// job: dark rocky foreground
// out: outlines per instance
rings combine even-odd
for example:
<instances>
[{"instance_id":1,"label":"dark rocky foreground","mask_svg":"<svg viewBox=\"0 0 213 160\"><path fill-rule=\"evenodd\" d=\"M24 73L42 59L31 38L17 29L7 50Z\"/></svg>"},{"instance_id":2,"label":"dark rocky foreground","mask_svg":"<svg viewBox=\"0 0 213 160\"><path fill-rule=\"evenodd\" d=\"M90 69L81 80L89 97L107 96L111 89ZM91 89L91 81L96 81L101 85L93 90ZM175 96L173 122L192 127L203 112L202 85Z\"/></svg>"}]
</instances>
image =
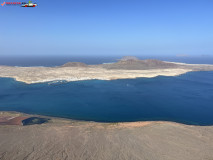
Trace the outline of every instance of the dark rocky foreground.
<instances>
[{"instance_id":1,"label":"dark rocky foreground","mask_svg":"<svg viewBox=\"0 0 213 160\"><path fill-rule=\"evenodd\" d=\"M213 126L191 126L168 122L144 122L122 123L101 123L87 122L73 121L53 118L47 123L36 125L29 125L25 126L15 125L0 125L0 159L3 160L131 160L129 159L136 160L213 160Z\"/></svg>"}]
</instances>

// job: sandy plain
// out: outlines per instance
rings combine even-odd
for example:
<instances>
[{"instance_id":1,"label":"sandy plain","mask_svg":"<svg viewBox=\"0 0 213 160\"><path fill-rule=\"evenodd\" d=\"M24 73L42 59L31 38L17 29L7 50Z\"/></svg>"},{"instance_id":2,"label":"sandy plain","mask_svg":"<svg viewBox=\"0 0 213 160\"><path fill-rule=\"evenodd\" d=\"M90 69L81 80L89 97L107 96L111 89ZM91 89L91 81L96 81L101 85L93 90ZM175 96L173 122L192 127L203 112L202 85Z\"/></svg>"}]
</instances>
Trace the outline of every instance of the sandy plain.
<instances>
[{"instance_id":1,"label":"sandy plain","mask_svg":"<svg viewBox=\"0 0 213 160\"><path fill-rule=\"evenodd\" d=\"M150 60L127 59L121 60L115 63L108 64L92 65L88 65L78 62L71 62L66 64L62 66L52 67L22 67L4 66L0 66L0 77L6 77L13 78L18 81L24 82L29 84L33 83L37 83L53 81L58 81L62 80L67 81L92 80L92 79L103 80L128 79L143 77L150 78L158 76L177 76L188 72L195 71L213 71L213 65L191 64L177 63L160 61L156 60Z\"/></svg>"},{"instance_id":2,"label":"sandy plain","mask_svg":"<svg viewBox=\"0 0 213 160\"><path fill-rule=\"evenodd\" d=\"M175 76L186 73L192 71L191 69L165 69L143 70L109 70L102 68L93 68L71 67L61 68L39 67L0 67L0 77L6 77L13 78L18 81L24 82L29 84L33 83L37 83L62 80L67 81L91 80L93 79L102 80L126 79L130 78L147 77L152 78L150 77L155 77L160 75L165 76Z\"/></svg>"},{"instance_id":3,"label":"sandy plain","mask_svg":"<svg viewBox=\"0 0 213 160\"><path fill-rule=\"evenodd\" d=\"M52 118L48 123L37 125L21 126L23 125L0 125L0 159L3 160L131 160L129 159L136 160L213 160L213 126L195 126L187 125L171 122L140 122L118 123L102 123L78 121L50 117ZM29 117L33 115L22 114L22 113L1 112L0 117L7 116L17 117L18 116L25 116Z\"/></svg>"}]
</instances>

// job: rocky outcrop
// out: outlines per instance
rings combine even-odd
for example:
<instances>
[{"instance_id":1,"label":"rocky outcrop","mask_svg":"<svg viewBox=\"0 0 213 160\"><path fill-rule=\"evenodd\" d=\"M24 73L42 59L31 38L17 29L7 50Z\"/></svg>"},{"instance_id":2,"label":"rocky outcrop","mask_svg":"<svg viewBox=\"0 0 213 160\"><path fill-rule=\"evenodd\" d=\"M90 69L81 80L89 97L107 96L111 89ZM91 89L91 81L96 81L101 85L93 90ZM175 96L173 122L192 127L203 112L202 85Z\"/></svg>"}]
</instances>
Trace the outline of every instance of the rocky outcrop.
<instances>
[{"instance_id":1,"label":"rocky outcrop","mask_svg":"<svg viewBox=\"0 0 213 160\"><path fill-rule=\"evenodd\" d=\"M145 60L140 60L136 58L132 57L125 57L115 63L109 64L103 64L102 67L108 69L117 69L134 70L140 70L157 69L162 69L173 68L177 68L179 65L172 63L170 63L158 60L151 59Z\"/></svg>"}]
</instances>

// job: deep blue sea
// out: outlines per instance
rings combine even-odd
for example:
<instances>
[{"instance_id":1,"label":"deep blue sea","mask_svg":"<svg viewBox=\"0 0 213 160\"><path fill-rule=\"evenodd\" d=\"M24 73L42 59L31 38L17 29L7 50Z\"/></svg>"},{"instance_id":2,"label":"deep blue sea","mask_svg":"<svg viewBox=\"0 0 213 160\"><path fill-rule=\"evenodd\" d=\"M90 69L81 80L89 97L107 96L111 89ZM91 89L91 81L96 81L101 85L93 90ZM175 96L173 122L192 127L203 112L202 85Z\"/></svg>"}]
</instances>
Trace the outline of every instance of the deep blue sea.
<instances>
[{"instance_id":1,"label":"deep blue sea","mask_svg":"<svg viewBox=\"0 0 213 160\"><path fill-rule=\"evenodd\" d=\"M94 121L103 122L120 122L133 121L162 120L178 122L187 124L204 125L213 125L213 72L192 72L176 77L165 77L161 76L154 78L143 78L107 81L97 80L57 83L49 83L33 84L29 85L24 83L15 81L9 78L0 78L0 110L11 111L18 111L27 113L69 118L73 119Z\"/></svg>"}]
</instances>

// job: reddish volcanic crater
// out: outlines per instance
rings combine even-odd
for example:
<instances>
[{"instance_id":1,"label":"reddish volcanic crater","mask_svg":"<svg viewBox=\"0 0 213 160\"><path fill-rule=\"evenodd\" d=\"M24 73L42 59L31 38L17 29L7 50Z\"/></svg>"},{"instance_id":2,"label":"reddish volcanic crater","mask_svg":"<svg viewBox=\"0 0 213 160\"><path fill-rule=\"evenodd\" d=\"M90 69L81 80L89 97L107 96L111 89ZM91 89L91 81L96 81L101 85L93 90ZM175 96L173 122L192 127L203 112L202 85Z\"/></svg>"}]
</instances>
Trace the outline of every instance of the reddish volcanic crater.
<instances>
[{"instance_id":1,"label":"reddish volcanic crater","mask_svg":"<svg viewBox=\"0 0 213 160\"><path fill-rule=\"evenodd\" d=\"M3 116L5 117L0 117L0 125L22 125L22 121L30 117L21 116L17 117L7 116Z\"/></svg>"}]
</instances>

